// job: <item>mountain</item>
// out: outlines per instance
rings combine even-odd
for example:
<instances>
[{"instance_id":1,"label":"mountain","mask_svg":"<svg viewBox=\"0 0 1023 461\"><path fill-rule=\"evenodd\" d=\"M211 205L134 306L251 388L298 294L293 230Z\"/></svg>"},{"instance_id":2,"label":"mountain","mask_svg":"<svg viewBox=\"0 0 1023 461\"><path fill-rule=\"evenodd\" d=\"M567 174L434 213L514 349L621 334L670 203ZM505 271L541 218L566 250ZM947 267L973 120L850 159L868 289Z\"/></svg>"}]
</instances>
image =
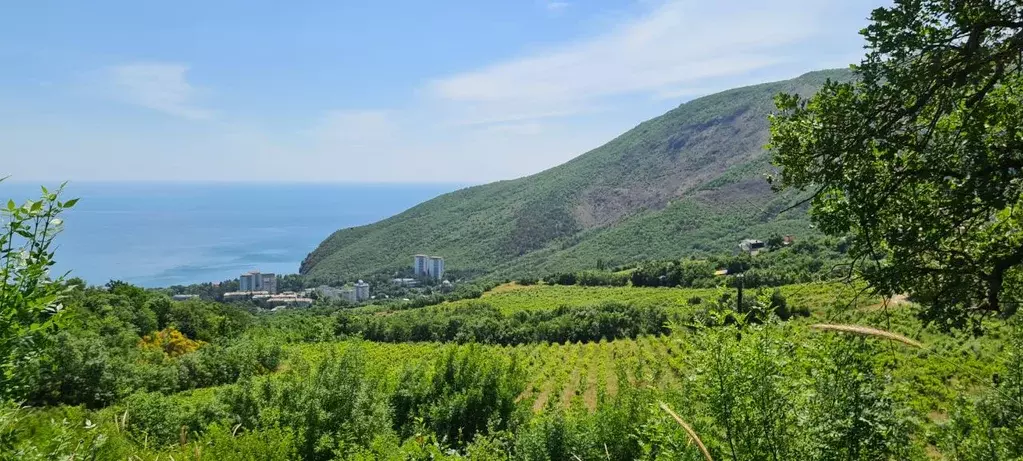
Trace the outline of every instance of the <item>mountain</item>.
<instances>
[{"instance_id":1,"label":"mountain","mask_svg":"<svg viewBox=\"0 0 1023 461\"><path fill-rule=\"evenodd\" d=\"M852 74L846 70L828 70L809 73L794 79L739 88L696 99L641 124L604 145L553 168L527 177L461 189L422 203L402 213L373 224L340 230L328 237L304 261L299 272L315 280L332 281L410 267L413 254L422 253L444 256L448 270L464 274L510 276L596 267L599 261L613 265L651 258L664 259L734 248L740 238L811 232L804 208L778 213L797 201L794 195L773 195L763 176L772 169L764 146L768 139L768 114L774 109L773 97L780 92L812 95L827 79L848 80Z\"/></svg>"}]
</instances>

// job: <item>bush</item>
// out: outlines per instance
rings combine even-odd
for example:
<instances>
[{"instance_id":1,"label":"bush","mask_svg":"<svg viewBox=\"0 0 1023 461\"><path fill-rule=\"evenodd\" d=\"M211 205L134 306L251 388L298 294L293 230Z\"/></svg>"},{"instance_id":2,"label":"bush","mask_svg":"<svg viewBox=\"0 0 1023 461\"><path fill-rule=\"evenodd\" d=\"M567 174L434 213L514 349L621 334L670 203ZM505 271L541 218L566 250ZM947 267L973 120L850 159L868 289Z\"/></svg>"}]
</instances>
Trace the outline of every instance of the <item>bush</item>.
<instances>
[{"instance_id":1,"label":"bush","mask_svg":"<svg viewBox=\"0 0 1023 461\"><path fill-rule=\"evenodd\" d=\"M408 368L403 372L397 389L391 398L391 405L394 410L394 424L403 436L411 436L415 427L414 422L420 420L440 438L455 446L462 446L473 441L477 434L490 430L502 430L509 427L515 408L515 399L524 389L524 375L515 359L508 360L503 356L487 352L477 346L464 347L451 347L432 363L420 367Z\"/></svg>"}]
</instances>

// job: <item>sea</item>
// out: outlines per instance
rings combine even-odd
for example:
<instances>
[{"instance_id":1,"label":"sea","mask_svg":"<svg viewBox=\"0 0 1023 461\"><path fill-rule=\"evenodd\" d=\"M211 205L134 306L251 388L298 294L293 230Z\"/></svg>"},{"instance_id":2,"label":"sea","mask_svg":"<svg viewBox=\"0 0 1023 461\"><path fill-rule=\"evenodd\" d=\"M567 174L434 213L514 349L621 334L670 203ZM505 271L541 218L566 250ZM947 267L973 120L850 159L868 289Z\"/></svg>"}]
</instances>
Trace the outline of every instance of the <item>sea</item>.
<instances>
[{"instance_id":1,"label":"sea","mask_svg":"<svg viewBox=\"0 0 1023 461\"><path fill-rule=\"evenodd\" d=\"M283 274L297 273L301 262L321 241L339 229L372 223L398 213L426 200L466 186L457 184L349 184L69 182L64 189L64 198L80 198L78 204L64 215L65 227L57 240L55 272L70 271L70 275L97 285L119 280L145 287L161 287L228 280L250 270ZM17 202L40 197L40 184L52 189L55 184L0 181L0 200L13 199Z\"/></svg>"}]
</instances>

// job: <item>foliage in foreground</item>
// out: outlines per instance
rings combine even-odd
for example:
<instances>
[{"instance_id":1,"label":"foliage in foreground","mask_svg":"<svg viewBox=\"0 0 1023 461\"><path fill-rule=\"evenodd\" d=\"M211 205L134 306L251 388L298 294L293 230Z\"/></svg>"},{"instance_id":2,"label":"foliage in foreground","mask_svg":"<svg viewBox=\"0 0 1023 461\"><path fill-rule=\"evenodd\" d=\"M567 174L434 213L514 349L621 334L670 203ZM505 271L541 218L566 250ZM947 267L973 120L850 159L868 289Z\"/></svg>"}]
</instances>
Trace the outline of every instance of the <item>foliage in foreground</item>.
<instances>
[{"instance_id":1,"label":"foliage in foreground","mask_svg":"<svg viewBox=\"0 0 1023 461\"><path fill-rule=\"evenodd\" d=\"M44 360L37 352L49 338L47 334L57 325L62 298L67 293L61 277L51 276L50 270L54 263L52 247L54 239L64 226L60 214L76 204L77 199L61 201L62 188L52 192L43 187L40 199L30 200L19 206L11 199L0 211L0 400L23 398L32 385L25 378Z\"/></svg>"},{"instance_id":2,"label":"foliage in foreground","mask_svg":"<svg viewBox=\"0 0 1023 461\"><path fill-rule=\"evenodd\" d=\"M19 459L94 455L98 459L122 459L131 454L147 460L171 455L178 459L500 459L553 460L596 459L702 459L683 431L657 405L663 400L694 427L716 460L788 459L825 460L925 459L928 445L955 460L1013 459L1023 455L1023 428L1019 403L1023 388L1023 329L991 326L999 340L987 341L968 372L957 363L972 350L952 339L932 333L920 338L929 347L922 351L875 338L810 331L801 323L689 325L662 340L637 342L658 350L624 348L614 360L586 355L608 367L621 385L613 389L599 381L593 403L578 394L568 400L552 399L539 409L534 405L547 391L558 395L568 391L527 384L541 374L531 364L538 359L554 368L563 383L572 383L577 370L593 367L573 356L548 356L557 349L533 345L514 348L435 344L410 349L408 344L379 345L349 340L340 351L291 359L284 370L274 375L245 377L229 385L174 394L140 391L100 410L61 406L33 410L8 408L0 417L0 452ZM944 390L958 379L957 391L940 398L927 383L936 376ZM902 331L913 330L915 323L905 313L896 317ZM948 414L948 421L935 423L928 416L937 411ZM590 348L580 345L566 350L578 355ZM385 346L392 350L384 356L374 351ZM978 373L995 384L974 380Z\"/></svg>"},{"instance_id":3,"label":"foliage in foreground","mask_svg":"<svg viewBox=\"0 0 1023 461\"><path fill-rule=\"evenodd\" d=\"M812 191L812 220L826 233L837 237L852 233L850 254L861 275L883 294L910 293L929 307L924 316L950 329L979 324L979 316L994 314L1010 315L1018 308L1023 257L1023 107L1023 69L1020 51L1023 46L1023 9L1017 0L968 1L900 0L893 7L876 9L864 34L869 54L856 69L856 82L829 82L810 100L783 94L776 102L782 114L772 118L771 141L775 164L782 168L779 187Z\"/></svg>"}]
</instances>

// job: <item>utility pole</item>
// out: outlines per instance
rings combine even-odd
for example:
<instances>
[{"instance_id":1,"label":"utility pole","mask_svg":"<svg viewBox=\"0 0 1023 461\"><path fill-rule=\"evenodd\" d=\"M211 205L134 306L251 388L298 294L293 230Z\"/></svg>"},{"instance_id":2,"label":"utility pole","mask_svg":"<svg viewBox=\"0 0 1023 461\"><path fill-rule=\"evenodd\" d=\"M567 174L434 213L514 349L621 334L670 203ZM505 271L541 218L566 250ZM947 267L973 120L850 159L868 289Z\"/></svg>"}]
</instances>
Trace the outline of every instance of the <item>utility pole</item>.
<instances>
[{"instance_id":1,"label":"utility pole","mask_svg":"<svg viewBox=\"0 0 1023 461\"><path fill-rule=\"evenodd\" d=\"M740 273L735 275L738 280L737 305L737 312L742 312L743 291L744 285L744 273Z\"/></svg>"}]
</instances>

